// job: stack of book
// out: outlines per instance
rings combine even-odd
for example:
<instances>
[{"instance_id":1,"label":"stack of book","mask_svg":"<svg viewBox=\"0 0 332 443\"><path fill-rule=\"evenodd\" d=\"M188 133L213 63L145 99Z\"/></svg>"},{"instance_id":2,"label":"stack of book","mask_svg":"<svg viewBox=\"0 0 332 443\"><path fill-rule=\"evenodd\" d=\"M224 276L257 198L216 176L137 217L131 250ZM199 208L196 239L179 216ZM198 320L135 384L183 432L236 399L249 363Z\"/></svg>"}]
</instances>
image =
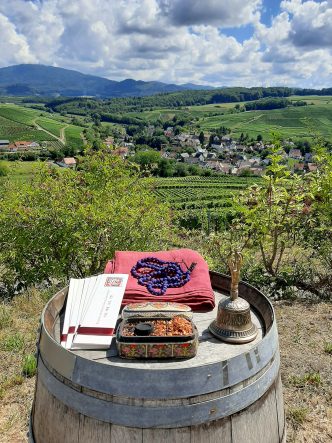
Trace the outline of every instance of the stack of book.
<instances>
[{"instance_id":1,"label":"stack of book","mask_svg":"<svg viewBox=\"0 0 332 443\"><path fill-rule=\"evenodd\" d=\"M128 278L128 274L102 274L102 275L81 279L71 279L68 292L65 314L61 338L61 345L67 349L107 349L111 344L115 329Z\"/></svg>"}]
</instances>

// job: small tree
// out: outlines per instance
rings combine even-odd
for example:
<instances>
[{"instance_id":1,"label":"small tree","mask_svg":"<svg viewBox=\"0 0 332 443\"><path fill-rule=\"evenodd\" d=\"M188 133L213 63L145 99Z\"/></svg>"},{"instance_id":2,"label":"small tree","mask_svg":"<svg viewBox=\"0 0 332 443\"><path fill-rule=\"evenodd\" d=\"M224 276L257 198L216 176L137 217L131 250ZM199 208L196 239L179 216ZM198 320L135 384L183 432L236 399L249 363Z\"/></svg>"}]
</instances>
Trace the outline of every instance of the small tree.
<instances>
[{"instance_id":1,"label":"small tree","mask_svg":"<svg viewBox=\"0 0 332 443\"><path fill-rule=\"evenodd\" d=\"M268 292L275 295L286 294L294 297L294 288L313 294L321 298L330 298L332 293L332 187L332 155L324 148L316 148L315 160L318 166L318 171L300 176L291 173L283 163L283 151L277 141L269 154L270 163L262 179L242 193L235 201L235 214L229 224L227 230L219 235L209 239L211 257L223 263L231 250L238 249L243 251L246 256L245 277L257 285L263 285Z\"/></svg>"},{"instance_id":2,"label":"small tree","mask_svg":"<svg viewBox=\"0 0 332 443\"><path fill-rule=\"evenodd\" d=\"M199 140L201 144L202 145L203 145L205 140L205 136L203 131L201 131L199 135Z\"/></svg>"},{"instance_id":3,"label":"small tree","mask_svg":"<svg viewBox=\"0 0 332 443\"><path fill-rule=\"evenodd\" d=\"M266 170L266 174L263 178L263 184L253 186L239 198L238 206L239 216L234 220L232 229L240 231L245 245L252 244L258 246L265 269L272 276L277 276L285 249L284 248L293 246L301 235L304 221L303 207L306 196L304 186L303 178L298 176L292 176L286 166L281 163L283 158L280 144L276 142L275 146L271 148L271 153L268 157L271 162Z\"/></svg>"}]
</instances>

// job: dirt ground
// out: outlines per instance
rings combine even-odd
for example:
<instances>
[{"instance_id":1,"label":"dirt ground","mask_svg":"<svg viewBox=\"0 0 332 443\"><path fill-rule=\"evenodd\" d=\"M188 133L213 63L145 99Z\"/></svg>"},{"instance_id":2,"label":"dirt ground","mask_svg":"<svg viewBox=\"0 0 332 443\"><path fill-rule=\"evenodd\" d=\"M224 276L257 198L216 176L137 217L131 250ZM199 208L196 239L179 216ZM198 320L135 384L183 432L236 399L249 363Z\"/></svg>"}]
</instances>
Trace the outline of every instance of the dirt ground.
<instances>
[{"instance_id":1,"label":"dirt ground","mask_svg":"<svg viewBox=\"0 0 332 443\"><path fill-rule=\"evenodd\" d=\"M312 304L279 302L275 306L279 333L285 408L287 420L287 443L327 443L332 441L332 304L324 303ZM0 443L18 443L27 441L28 419L33 398L35 379L22 376L22 367L25 356L35 352L35 346L40 313L46 301L36 290L25 296L21 296L8 305L0 305L0 359L1 363L0 382Z\"/></svg>"},{"instance_id":2,"label":"dirt ground","mask_svg":"<svg viewBox=\"0 0 332 443\"><path fill-rule=\"evenodd\" d=\"M283 303L275 306L279 335L283 387L287 424L287 443L323 443L332 442L332 304L324 303L311 304L297 303Z\"/></svg>"}]
</instances>

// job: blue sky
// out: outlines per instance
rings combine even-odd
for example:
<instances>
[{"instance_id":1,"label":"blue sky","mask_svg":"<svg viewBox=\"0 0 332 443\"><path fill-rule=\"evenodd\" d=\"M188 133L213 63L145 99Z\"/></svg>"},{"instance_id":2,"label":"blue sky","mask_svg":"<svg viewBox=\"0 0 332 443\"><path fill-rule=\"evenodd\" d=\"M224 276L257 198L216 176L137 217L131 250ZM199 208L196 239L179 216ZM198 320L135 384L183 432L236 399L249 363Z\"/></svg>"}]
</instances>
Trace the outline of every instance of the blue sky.
<instances>
[{"instance_id":1,"label":"blue sky","mask_svg":"<svg viewBox=\"0 0 332 443\"><path fill-rule=\"evenodd\" d=\"M262 3L261 14L261 22L267 26L271 26L272 21L273 17L276 17L280 12L280 0L266 0ZM255 27L251 24L243 25L239 27L233 27L229 28L221 29L221 32L228 36L234 36L238 41L242 43L243 41L248 39L252 37L255 31Z\"/></svg>"},{"instance_id":2,"label":"blue sky","mask_svg":"<svg viewBox=\"0 0 332 443\"><path fill-rule=\"evenodd\" d=\"M332 86L332 0L203 0L14 0L0 0L0 67L23 63L37 63L62 67L117 80L129 78L179 83L192 82L198 84L249 86L267 86L278 85L321 88Z\"/></svg>"}]
</instances>

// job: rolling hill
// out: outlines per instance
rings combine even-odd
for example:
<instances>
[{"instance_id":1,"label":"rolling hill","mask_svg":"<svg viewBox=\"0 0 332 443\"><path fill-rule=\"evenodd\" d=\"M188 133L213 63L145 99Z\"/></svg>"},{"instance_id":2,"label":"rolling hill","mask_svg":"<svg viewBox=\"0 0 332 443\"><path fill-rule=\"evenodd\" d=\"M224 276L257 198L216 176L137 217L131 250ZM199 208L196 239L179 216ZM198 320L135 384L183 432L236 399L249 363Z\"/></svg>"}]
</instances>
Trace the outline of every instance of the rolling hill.
<instances>
[{"instance_id":1,"label":"rolling hill","mask_svg":"<svg viewBox=\"0 0 332 443\"><path fill-rule=\"evenodd\" d=\"M155 81L147 82L128 79L119 82L96 76L83 74L77 71L55 67L33 64L22 64L8 67L0 68L0 95L13 96L31 96L35 95L48 96L59 96L57 95L72 97L82 96L105 97L117 97L142 96L194 89L214 89L210 87L191 84L182 85L168 84Z\"/></svg>"}]
</instances>

